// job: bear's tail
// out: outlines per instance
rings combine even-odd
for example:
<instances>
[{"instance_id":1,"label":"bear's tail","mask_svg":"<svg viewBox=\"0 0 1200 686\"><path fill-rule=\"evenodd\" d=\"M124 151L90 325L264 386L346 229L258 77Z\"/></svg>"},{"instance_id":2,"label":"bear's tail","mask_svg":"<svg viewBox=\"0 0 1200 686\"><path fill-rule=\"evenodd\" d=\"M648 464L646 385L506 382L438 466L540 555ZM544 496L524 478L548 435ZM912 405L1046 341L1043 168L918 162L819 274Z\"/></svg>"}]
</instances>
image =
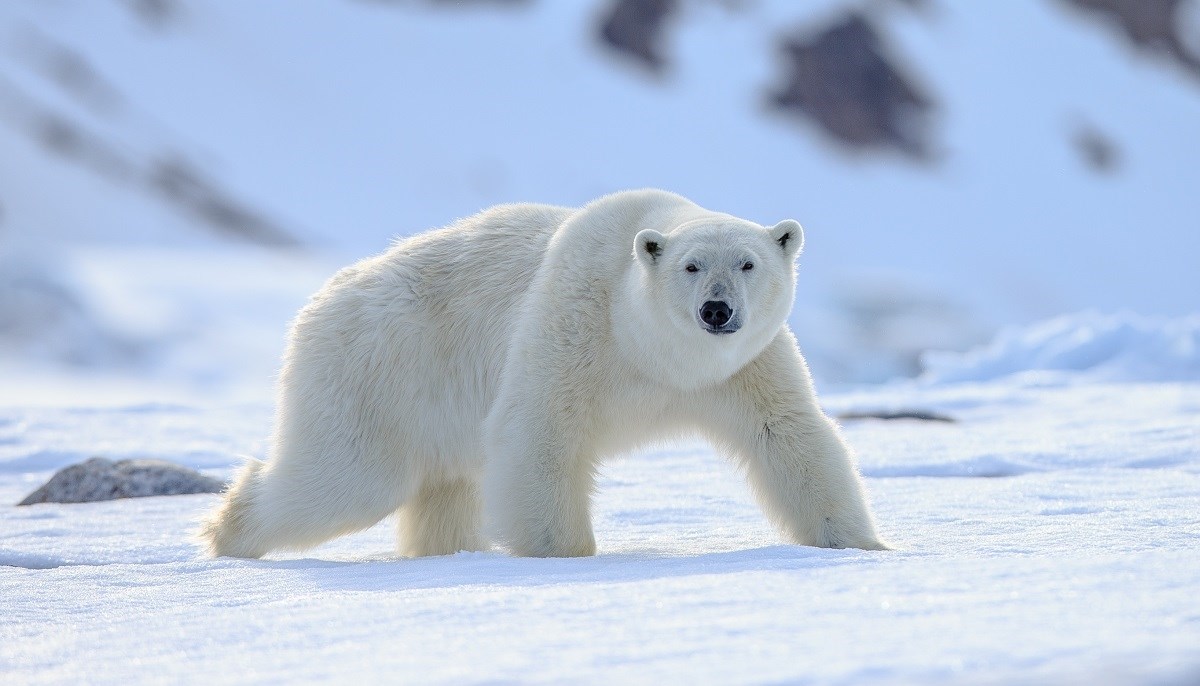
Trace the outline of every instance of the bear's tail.
<instances>
[{"instance_id":1,"label":"bear's tail","mask_svg":"<svg viewBox=\"0 0 1200 686\"><path fill-rule=\"evenodd\" d=\"M248 558L258 558L270 550L263 534L264 525L254 503L262 487L264 463L254 458L246 457L243 465L236 474L232 483L223 494L221 503L202 520L197 535L209 555Z\"/></svg>"}]
</instances>

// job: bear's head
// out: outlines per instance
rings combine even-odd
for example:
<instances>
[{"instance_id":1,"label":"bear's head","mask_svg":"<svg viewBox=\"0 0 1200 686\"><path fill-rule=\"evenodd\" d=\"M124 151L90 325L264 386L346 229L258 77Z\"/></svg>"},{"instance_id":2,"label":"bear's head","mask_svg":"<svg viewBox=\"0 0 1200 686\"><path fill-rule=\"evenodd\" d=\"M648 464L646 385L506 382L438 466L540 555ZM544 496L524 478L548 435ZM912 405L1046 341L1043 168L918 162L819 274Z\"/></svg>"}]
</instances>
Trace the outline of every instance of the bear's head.
<instances>
[{"instance_id":1,"label":"bear's head","mask_svg":"<svg viewBox=\"0 0 1200 686\"><path fill-rule=\"evenodd\" d=\"M669 349L678 359L677 364L660 359L652 365L663 373L654 375L674 380L678 386L694 387L726 379L761 352L779 332L792 308L795 285L795 260L804 243L803 229L796 220L784 220L770 229L732 216L712 214L681 223L664 233L652 228L640 230L634 238L636 307L642 310L634 318L657 329L643 334L660 343L658 351L642 350L643 354L657 355Z\"/></svg>"}]
</instances>

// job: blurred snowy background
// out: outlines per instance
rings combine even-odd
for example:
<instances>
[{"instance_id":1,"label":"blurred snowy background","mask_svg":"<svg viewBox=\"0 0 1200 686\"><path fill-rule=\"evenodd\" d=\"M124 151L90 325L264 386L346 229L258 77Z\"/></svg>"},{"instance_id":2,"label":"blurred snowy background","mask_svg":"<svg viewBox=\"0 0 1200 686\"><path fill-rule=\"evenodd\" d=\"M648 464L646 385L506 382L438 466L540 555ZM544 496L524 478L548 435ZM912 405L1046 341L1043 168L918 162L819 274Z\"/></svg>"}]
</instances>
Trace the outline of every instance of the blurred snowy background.
<instances>
[{"instance_id":1,"label":"blurred snowy background","mask_svg":"<svg viewBox=\"0 0 1200 686\"><path fill-rule=\"evenodd\" d=\"M805 224L808 239L792 323L822 387L833 388L918 375L924 350L962 350L990 341L999 330L1082 310L1173 318L1197 311L1200 276L1200 3L1186 0L1031 0L961 4L937 0L688 0L464 1L12 0L0 4L0 379L21 400L97 388L267 398L288 318L336 267L385 248L391 239L439 226L498 202L531 201L576 205L618 189L656 185L711 207L769 224L790 216Z\"/></svg>"}]
</instances>

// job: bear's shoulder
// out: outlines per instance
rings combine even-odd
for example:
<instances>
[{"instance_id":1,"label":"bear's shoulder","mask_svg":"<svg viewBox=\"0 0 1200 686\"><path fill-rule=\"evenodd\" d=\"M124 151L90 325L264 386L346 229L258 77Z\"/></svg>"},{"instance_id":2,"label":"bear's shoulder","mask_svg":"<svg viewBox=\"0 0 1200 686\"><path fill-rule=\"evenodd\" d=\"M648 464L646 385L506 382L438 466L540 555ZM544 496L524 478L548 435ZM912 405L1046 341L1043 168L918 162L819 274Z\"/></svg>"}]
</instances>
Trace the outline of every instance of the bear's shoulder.
<instances>
[{"instance_id":1,"label":"bear's shoulder","mask_svg":"<svg viewBox=\"0 0 1200 686\"><path fill-rule=\"evenodd\" d=\"M707 212L686 198L670 192L657 189L640 189L614 193L593 201L575 211L561 223L548 248L547 257L550 261L567 260L576 268L586 264L605 269L613 268L631 262L634 236L644 228L652 228L665 232L676 226Z\"/></svg>"}]
</instances>

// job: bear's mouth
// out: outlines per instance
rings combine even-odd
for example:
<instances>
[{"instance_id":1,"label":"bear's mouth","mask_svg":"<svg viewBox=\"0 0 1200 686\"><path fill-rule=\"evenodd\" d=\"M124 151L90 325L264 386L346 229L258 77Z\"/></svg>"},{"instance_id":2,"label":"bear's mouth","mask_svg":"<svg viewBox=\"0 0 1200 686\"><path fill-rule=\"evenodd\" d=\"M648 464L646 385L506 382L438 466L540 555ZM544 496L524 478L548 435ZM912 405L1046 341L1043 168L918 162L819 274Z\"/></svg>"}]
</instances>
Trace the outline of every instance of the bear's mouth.
<instances>
[{"instance_id":1,"label":"bear's mouth","mask_svg":"<svg viewBox=\"0 0 1200 686\"><path fill-rule=\"evenodd\" d=\"M705 324L701 324L701 328L708 333L715 335L725 335L734 333L740 329L740 323L736 322L731 322L721 326L710 326Z\"/></svg>"}]
</instances>

